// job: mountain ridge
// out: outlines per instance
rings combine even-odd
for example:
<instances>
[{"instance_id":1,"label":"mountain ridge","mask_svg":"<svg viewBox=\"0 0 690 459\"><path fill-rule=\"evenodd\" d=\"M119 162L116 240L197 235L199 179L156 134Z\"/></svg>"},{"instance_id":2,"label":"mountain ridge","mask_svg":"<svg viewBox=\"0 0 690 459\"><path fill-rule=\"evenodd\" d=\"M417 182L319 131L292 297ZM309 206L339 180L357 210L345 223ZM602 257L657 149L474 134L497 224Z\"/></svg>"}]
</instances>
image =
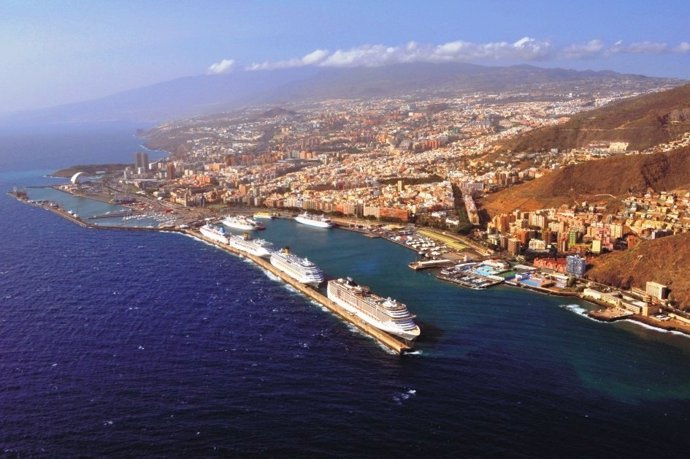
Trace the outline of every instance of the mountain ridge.
<instances>
[{"instance_id":1,"label":"mountain ridge","mask_svg":"<svg viewBox=\"0 0 690 459\"><path fill-rule=\"evenodd\" d=\"M619 156L598 160L589 161L575 165L569 165L537 179L486 196L481 202L483 208L490 215L508 212L518 208L525 211L531 211L543 208L548 208L594 198L598 195L610 195L619 196L632 192L644 192L649 188L656 191L669 190L690 186L690 145L665 153L659 153L648 155Z\"/></svg>"},{"instance_id":2,"label":"mountain ridge","mask_svg":"<svg viewBox=\"0 0 690 459\"><path fill-rule=\"evenodd\" d=\"M525 65L505 67L494 67L463 63L413 63L375 67L329 68L304 67L278 70L241 71L220 75L204 75L185 77L114 94L103 98L3 116L4 120L18 122L84 121L105 120L157 122L221 112L253 104L273 104L314 99L337 98L386 97L424 91L452 94L475 91L500 91L524 88L539 91L543 85L552 85L550 92L575 86L636 85L648 88L668 84L679 84L680 80L621 74L609 71L583 71L553 68L543 68Z\"/></svg>"},{"instance_id":3,"label":"mountain ridge","mask_svg":"<svg viewBox=\"0 0 690 459\"><path fill-rule=\"evenodd\" d=\"M584 147L593 142L628 142L630 150L642 150L670 140L685 132L690 131L690 83L669 90L618 101L604 107L576 114L563 124L536 129L499 144L502 150L519 152L526 151L541 151L553 148L564 150Z\"/></svg>"}]
</instances>

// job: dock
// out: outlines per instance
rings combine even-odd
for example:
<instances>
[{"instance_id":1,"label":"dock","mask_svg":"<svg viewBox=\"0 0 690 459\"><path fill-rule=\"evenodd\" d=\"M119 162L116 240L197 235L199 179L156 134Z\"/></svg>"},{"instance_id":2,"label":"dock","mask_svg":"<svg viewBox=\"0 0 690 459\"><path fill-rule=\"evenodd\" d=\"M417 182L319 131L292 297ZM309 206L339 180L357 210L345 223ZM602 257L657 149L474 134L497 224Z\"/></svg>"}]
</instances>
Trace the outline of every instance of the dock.
<instances>
[{"instance_id":1,"label":"dock","mask_svg":"<svg viewBox=\"0 0 690 459\"><path fill-rule=\"evenodd\" d=\"M613 322L619 320L628 318L633 316L633 313L622 308L614 307L606 308L589 312L588 315L593 318L599 320L607 322Z\"/></svg>"},{"instance_id":2,"label":"dock","mask_svg":"<svg viewBox=\"0 0 690 459\"><path fill-rule=\"evenodd\" d=\"M408 264L409 267L415 271L420 270L430 269L443 267L448 266L454 264L454 262L450 260L446 259L438 259L436 260L416 261Z\"/></svg>"},{"instance_id":3,"label":"dock","mask_svg":"<svg viewBox=\"0 0 690 459\"><path fill-rule=\"evenodd\" d=\"M453 283L465 288L476 290L483 290L501 283L505 281L497 276L486 276L480 275L467 271L448 273L444 273L443 271L435 275L438 279Z\"/></svg>"},{"instance_id":4,"label":"dock","mask_svg":"<svg viewBox=\"0 0 690 459\"><path fill-rule=\"evenodd\" d=\"M370 325L327 298L328 297L311 287L300 283L291 277L276 268L268 261L262 258L236 250L231 247L209 239L203 236L200 232L190 229L185 229L180 232L202 240L223 250L234 255L246 258L252 261L260 267L270 272L297 290L304 295L324 306L340 318L350 323L355 326L360 330L383 345L399 354L403 354L413 349L409 343L402 339L386 333L377 328Z\"/></svg>"},{"instance_id":5,"label":"dock","mask_svg":"<svg viewBox=\"0 0 690 459\"><path fill-rule=\"evenodd\" d=\"M112 226L98 225L85 221L62 208L48 203L32 203L12 193L9 193L22 202L35 205L52 212L82 227L87 228L111 230L140 231L176 232L188 235L201 240L231 254L251 260L258 266L273 274L294 288L302 294L324 306L341 319L353 325L377 342L399 354L403 354L413 349L411 343L397 337L384 332L377 328L370 325L327 298L324 294L310 287L300 283L291 277L274 267L269 261L253 255L241 252L227 245L208 239L195 229L141 227L129 226Z\"/></svg>"}]
</instances>

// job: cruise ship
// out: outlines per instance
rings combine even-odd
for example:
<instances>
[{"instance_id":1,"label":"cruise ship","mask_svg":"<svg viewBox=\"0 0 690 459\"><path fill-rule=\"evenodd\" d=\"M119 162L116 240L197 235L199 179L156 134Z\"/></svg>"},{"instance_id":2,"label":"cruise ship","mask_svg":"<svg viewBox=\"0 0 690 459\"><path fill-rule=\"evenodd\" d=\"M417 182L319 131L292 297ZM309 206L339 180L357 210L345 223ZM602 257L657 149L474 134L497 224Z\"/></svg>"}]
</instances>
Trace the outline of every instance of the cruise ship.
<instances>
[{"instance_id":1,"label":"cruise ship","mask_svg":"<svg viewBox=\"0 0 690 459\"><path fill-rule=\"evenodd\" d=\"M416 339L420 333L420 329L413 320L415 316L409 312L406 305L390 298L383 298L369 291L368 287L357 285L351 278L328 281L327 289L328 298L371 325L381 330L409 341Z\"/></svg>"},{"instance_id":2,"label":"cruise ship","mask_svg":"<svg viewBox=\"0 0 690 459\"><path fill-rule=\"evenodd\" d=\"M274 219L275 217L276 216L272 213L265 211L260 211L253 214L253 218L256 219Z\"/></svg>"},{"instance_id":3,"label":"cruise ship","mask_svg":"<svg viewBox=\"0 0 690 459\"><path fill-rule=\"evenodd\" d=\"M273 251L273 244L263 239L251 239L247 232L243 236L233 235L229 237L229 245L234 248L242 252L251 254L252 255L268 259Z\"/></svg>"},{"instance_id":4,"label":"cruise ship","mask_svg":"<svg viewBox=\"0 0 690 459\"><path fill-rule=\"evenodd\" d=\"M211 240L225 244L228 244L228 238L227 234L222 226L218 226L209 224L204 224L200 229L201 234Z\"/></svg>"},{"instance_id":5,"label":"cruise ship","mask_svg":"<svg viewBox=\"0 0 690 459\"><path fill-rule=\"evenodd\" d=\"M302 258L290 253L288 248L283 248L282 250L273 252L270 257L270 261L273 266L297 280L298 282L316 287L324 281L324 275L320 268L306 258Z\"/></svg>"},{"instance_id":6,"label":"cruise ship","mask_svg":"<svg viewBox=\"0 0 690 459\"><path fill-rule=\"evenodd\" d=\"M318 216L310 214L306 212L298 215L295 219L298 222L307 225L322 228L330 228L334 226L331 220L321 215Z\"/></svg>"},{"instance_id":7,"label":"cruise ship","mask_svg":"<svg viewBox=\"0 0 690 459\"><path fill-rule=\"evenodd\" d=\"M245 231L260 230L266 229L264 225L256 221L251 218L244 216L227 216L222 220L222 224L228 227Z\"/></svg>"}]
</instances>

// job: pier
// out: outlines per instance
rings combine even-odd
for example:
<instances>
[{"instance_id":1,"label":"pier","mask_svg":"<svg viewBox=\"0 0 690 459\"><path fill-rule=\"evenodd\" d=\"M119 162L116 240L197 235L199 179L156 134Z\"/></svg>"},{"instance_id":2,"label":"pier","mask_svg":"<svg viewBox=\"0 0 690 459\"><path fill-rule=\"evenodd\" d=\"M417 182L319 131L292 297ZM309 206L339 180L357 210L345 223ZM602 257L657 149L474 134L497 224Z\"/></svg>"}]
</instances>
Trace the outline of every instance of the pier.
<instances>
[{"instance_id":1,"label":"pier","mask_svg":"<svg viewBox=\"0 0 690 459\"><path fill-rule=\"evenodd\" d=\"M383 345L399 354L412 350L411 344L402 339L388 334L375 327L371 326L358 317L350 313L340 306L330 300L320 292L310 287L300 283L291 277L276 268L268 261L260 257L238 251L231 247L211 240L203 236L200 232L190 229L185 229L180 232L202 240L232 254L249 259L262 268L270 272L306 296L324 306L339 317L355 326L360 330Z\"/></svg>"},{"instance_id":2,"label":"pier","mask_svg":"<svg viewBox=\"0 0 690 459\"><path fill-rule=\"evenodd\" d=\"M126 209L121 211L107 212L103 214L99 214L87 218L90 220L113 218L124 217L133 215L133 211L130 209Z\"/></svg>"},{"instance_id":3,"label":"pier","mask_svg":"<svg viewBox=\"0 0 690 459\"><path fill-rule=\"evenodd\" d=\"M268 261L259 257L238 251L227 245L210 240L194 229L183 228L161 228L126 226L111 226L97 225L87 222L58 206L47 203L33 203L13 193L9 193L22 202L39 206L56 214L84 228L133 231L179 232L197 238L231 254L251 260L260 267L273 274L291 286L304 295L324 306L341 319L355 326L361 331L381 344L399 354L412 350L411 344L402 339L386 333L370 325L330 300L322 293L297 281L276 268Z\"/></svg>"},{"instance_id":4,"label":"pier","mask_svg":"<svg viewBox=\"0 0 690 459\"><path fill-rule=\"evenodd\" d=\"M455 262L447 259L437 259L439 260L434 260L418 261L409 263L408 266L415 271L420 270L430 269L443 267L451 265Z\"/></svg>"}]
</instances>

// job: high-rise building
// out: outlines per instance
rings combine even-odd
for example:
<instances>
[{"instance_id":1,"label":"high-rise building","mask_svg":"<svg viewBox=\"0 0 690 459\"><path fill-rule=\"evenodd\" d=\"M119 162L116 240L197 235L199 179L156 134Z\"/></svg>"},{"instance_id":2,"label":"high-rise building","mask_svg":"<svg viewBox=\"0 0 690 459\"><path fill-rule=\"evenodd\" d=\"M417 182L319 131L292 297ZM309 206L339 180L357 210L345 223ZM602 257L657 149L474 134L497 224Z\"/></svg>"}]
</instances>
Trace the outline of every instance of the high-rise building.
<instances>
[{"instance_id":1,"label":"high-rise building","mask_svg":"<svg viewBox=\"0 0 690 459\"><path fill-rule=\"evenodd\" d=\"M662 284L650 281L646 281L646 293L651 296L657 299L661 300L665 299L668 295L668 287Z\"/></svg>"},{"instance_id":2,"label":"high-rise building","mask_svg":"<svg viewBox=\"0 0 690 459\"><path fill-rule=\"evenodd\" d=\"M508 239L508 253L513 256L515 256L519 254L521 249L521 242L519 239L515 238L512 238Z\"/></svg>"},{"instance_id":3,"label":"high-rise building","mask_svg":"<svg viewBox=\"0 0 690 459\"><path fill-rule=\"evenodd\" d=\"M174 163L170 162L168 162L166 168L166 174L168 179L171 180L175 178L175 176L176 172Z\"/></svg>"},{"instance_id":4,"label":"high-rise building","mask_svg":"<svg viewBox=\"0 0 690 459\"><path fill-rule=\"evenodd\" d=\"M137 152L135 156L135 169L139 174L148 172L149 167L149 158L147 153L143 152Z\"/></svg>"},{"instance_id":5,"label":"high-rise building","mask_svg":"<svg viewBox=\"0 0 690 459\"><path fill-rule=\"evenodd\" d=\"M586 259L577 255L571 255L566 257L566 273L574 276L580 278L584 277L585 272L587 264Z\"/></svg>"}]
</instances>

